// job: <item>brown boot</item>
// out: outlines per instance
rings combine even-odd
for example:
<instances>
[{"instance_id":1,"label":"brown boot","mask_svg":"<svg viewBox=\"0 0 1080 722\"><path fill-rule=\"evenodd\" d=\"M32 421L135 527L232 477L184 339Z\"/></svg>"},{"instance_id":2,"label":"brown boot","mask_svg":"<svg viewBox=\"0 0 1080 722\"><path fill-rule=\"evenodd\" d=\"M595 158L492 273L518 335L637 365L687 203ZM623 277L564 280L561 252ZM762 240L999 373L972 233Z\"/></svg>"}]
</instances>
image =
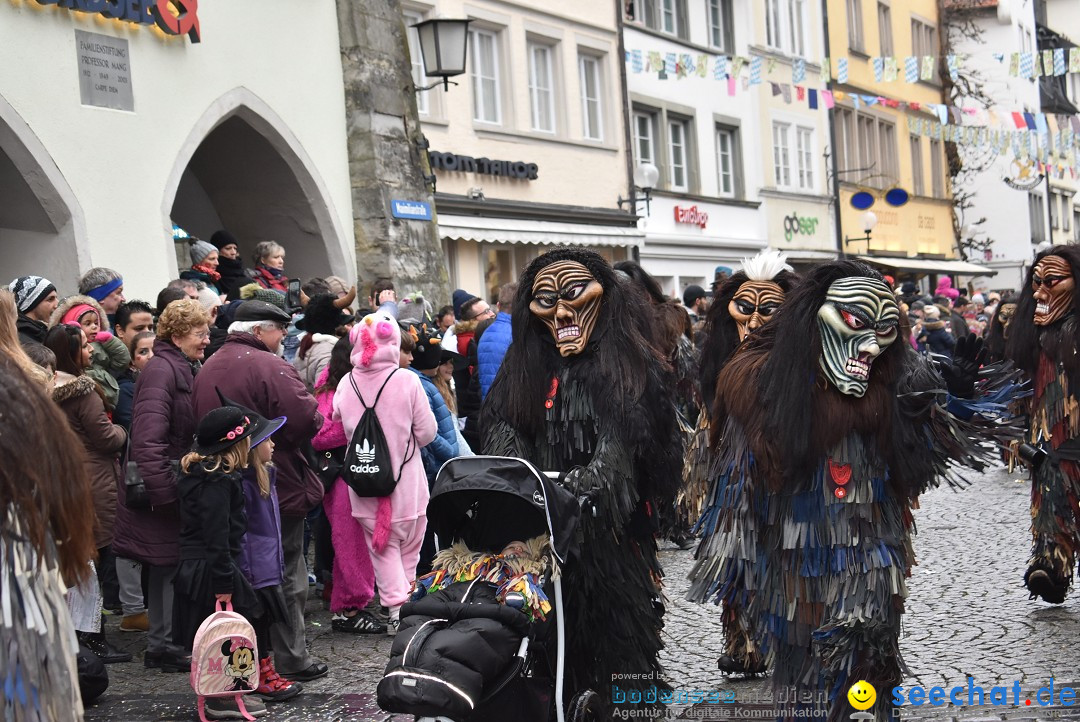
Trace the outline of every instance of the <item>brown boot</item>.
<instances>
[{"instance_id":1,"label":"brown boot","mask_svg":"<svg viewBox=\"0 0 1080 722\"><path fill-rule=\"evenodd\" d=\"M148 616L146 611L133 615L125 615L120 622L119 629L122 632L148 632Z\"/></svg>"}]
</instances>

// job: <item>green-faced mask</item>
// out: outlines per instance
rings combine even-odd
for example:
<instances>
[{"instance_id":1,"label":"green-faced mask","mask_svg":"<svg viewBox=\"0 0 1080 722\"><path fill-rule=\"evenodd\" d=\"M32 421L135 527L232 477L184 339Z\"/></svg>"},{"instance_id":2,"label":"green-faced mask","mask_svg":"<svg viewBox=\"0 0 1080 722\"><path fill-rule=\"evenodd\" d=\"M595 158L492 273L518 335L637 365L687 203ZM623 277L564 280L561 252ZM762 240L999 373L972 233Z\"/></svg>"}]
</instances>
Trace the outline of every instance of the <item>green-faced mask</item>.
<instances>
[{"instance_id":1,"label":"green-faced mask","mask_svg":"<svg viewBox=\"0 0 1080 722\"><path fill-rule=\"evenodd\" d=\"M819 364L825 378L844 394L861 397L866 393L872 362L898 337L899 311L893 294L884 282L866 277L847 277L833 282L818 313L818 326L822 342L822 354Z\"/></svg>"}]
</instances>

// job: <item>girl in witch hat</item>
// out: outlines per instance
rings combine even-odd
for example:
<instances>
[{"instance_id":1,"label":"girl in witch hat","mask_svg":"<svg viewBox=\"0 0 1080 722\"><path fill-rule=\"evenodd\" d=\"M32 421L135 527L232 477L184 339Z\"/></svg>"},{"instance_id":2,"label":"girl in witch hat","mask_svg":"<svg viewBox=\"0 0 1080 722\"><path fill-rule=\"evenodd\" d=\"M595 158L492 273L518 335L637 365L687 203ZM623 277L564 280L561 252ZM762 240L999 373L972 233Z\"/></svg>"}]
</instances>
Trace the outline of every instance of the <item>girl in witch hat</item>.
<instances>
[{"instance_id":1,"label":"girl in witch hat","mask_svg":"<svg viewBox=\"0 0 1080 722\"><path fill-rule=\"evenodd\" d=\"M253 695L273 703L294 697L303 690L298 683L286 681L275 672L270 657L269 628L282 617L283 600L277 604L261 589L256 591L242 570L245 536L249 532L242 471L251 468L261 493L269 498L272 487L270 461L274 443L268 438L285 424L286 417L269 420L251 410L233 403L209 411L198 424L193 450L182 459L178 493L181 519L180 560L174 582L174 641L190 653L196 631L204 619L213 613L218 602L231 602L235 610L246 617L255 629L260 657L260 684ZM237 706L233 698L208 698L207 715L226 714Z\"/></svg>"}]
</instances>

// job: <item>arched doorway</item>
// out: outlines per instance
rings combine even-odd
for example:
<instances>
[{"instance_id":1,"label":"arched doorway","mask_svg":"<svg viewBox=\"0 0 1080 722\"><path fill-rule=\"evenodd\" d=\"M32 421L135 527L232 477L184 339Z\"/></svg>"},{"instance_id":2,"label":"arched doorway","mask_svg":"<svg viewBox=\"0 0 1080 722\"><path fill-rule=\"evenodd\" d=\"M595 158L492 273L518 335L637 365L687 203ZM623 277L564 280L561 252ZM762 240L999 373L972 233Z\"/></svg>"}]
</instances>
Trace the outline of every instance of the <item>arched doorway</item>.
<instances>
[{"instance_id":1,"label":"arched doorway","mask_svg":"<svg viewBox=\"0 0 1080 722\"><path fill-rule=\"evenodd\" d=\"M4 99L0 96L0 268L4 275L0 282L5 285L15 277L31 274L48 277L64 295L73 292L83 269L90 266L85 239L85 223L77 200L44 146L24 121Z\"/></svg>"},{"instance_id":2,"label":"arched doorway","mask_svg":"<svg viewBox=\"0 0 1080 722\"><path fill-rule=\"evenodd\" d=\"M356 273L349 269L343 233L328 195L311 162L293 135L266 105L246 89L237 89L217 101L198 123L182 151L166 190L165 207L168 230L175 223L192 235L208 240L217 229L226 228L237 237L245 265L252 266L252 249L259 241L274 240L286 248L286 274L304 279L333 273L350 279ZM190 266L186 244L176 244L178 269Z\"/></svg>"}]
</instances>

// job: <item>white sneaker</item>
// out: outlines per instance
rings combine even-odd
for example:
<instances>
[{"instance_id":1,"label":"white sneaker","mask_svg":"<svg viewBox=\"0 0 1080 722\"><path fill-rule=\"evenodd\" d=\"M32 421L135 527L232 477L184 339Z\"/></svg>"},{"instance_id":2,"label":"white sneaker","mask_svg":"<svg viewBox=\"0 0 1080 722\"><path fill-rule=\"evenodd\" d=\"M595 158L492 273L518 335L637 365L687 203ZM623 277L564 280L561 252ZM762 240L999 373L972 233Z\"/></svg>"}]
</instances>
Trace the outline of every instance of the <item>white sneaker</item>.
<instances>
[{"instance_id":1,"label":"white sneaker","mask_svg":"<svg viewBox=\"0 0 1080 722\"><path fill-rule=\"evenodd\" d=\"M212 697L205 700L205 712L208 719L222 720L237 719L246 719L239 709L234 697ZM262 717L267 715L268 711L264 703L258 698L251 695L245 695L243 700L245 708L252 717Z\"/></svg>"}]
</instances>

